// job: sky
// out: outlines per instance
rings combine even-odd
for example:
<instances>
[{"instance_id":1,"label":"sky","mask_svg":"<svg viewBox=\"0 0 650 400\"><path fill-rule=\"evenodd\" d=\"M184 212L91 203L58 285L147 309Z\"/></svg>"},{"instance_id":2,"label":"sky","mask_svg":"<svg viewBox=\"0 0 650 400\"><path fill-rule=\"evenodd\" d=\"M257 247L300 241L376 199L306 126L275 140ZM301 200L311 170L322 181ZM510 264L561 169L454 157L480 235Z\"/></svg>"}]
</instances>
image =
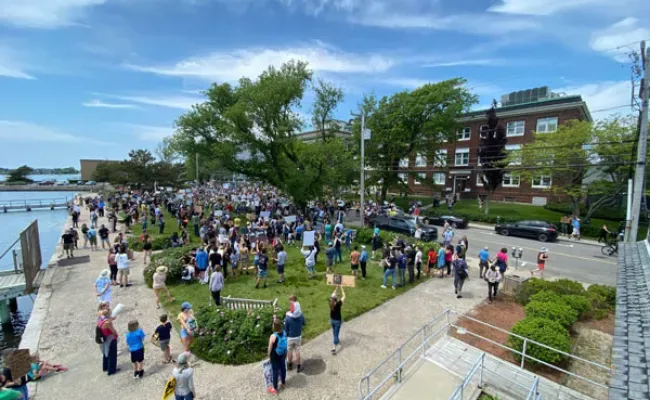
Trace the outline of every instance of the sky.
<instances>
[{"instance_id":1,"label":"sky","mask_svg":"<svg viewBox=\"0 0 650 400\"><path fill-rule=\"evenodd\" d=\"M173 134L174 121L202 98L201 92L215 82L234 82L243 76L254 78L269 66L295 59L307 60L315 75L344 89L345 97L335 116L346 121L365 94L385 95L454 77L465 77L467 87L481 98L476 107L488 106L492 99L515 90L545 86L554 91L582 95L596 119L631 112L631 66L628 53L639 48L639 41L650 37L650 10L650 1L642 0L20 0L0 0L0 167L10 168L25 164L35 167L79 167L79 159L126 159L129 149L144 148L154 150L163 137ZM299 111L308 121L314 94L308 92Z\"/></svg>"}]
</instances>

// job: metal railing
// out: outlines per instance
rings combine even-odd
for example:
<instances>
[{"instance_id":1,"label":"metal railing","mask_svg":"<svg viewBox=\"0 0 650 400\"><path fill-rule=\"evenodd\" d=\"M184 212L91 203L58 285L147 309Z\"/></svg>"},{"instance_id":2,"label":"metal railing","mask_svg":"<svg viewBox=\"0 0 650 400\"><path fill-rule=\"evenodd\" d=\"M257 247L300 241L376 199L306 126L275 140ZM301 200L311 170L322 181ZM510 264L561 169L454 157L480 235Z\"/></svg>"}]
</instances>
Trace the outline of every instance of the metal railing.
<instances>
[{"instance_id":1,"label":"metal railing","mask_svg":"<svg viewBox=\"0 0 650 400\"><path fill-rule=\"evenodd\" d=\"M542 397L538 392L539 381L539 377L535 376L533 383L527 397L526 396L526 400L540 400L543 398Z\"/></svg>"},{"instance_id":2,"label":"metal railing","mask_svg":"<svg viewBox=\"0 0 650 400\"><path fill-rule=\"evenodd\" d=\"M473 365L468 373L464 379L455 390L449 398L449 400L463 400L464 392L465 388L469 385L472 379L477 372L479 373L479 381L478 386L480 389L483 385L483 369L484 365L485 353L482 353Z\"/></svg>"},{"instance_id":3,"label":"metal railing","mask_svg":"<svg viewBox=\"0 0 650 400\"><path fill-rule=\"evenodd\" d=\"M2 263L3 258L11 252L12 258L12 262L14 269L13 273L19 273L22 269L22 253L19 249L13 248L21 241L19 236L17 239L0 254L0 271L4 265Z\"/></svg>"},{"instance_id":4,"label":"metal railing","mask_svg":"<svg viewBox=\"0 0 650 400\"><path fill-rule=\"evenodd\" d=\"M34 199L20 200L4 200L0 201L0 209L5 207L10 208L14 208L21 207L19 208L34 207L49 207L53 205L57 206L61 206L69 204L71 200L68 199L68 197L61 197L57 198Z\"/></svg>"},{"instance_id":5,"label":"metal railing","mask_svg":"<svg viewBox=\"0 0 650 400\"><path fill-rule=\"evenodd\" d=\"M583 362L611 373L611 368L562 351L468 316L459 314L450 310L446 310L423 326L388 357L363 377L359 383L359 399L366 400L387 393L393 383L401 383L403 378L409 367L414 365L413 359L418 353L424 355L430 342L450 328L456 329L459 334L468 334L514 353L521 357L519 369L525 370L525 363L527 359L571 376L588 383L609 390L609 386L571 372L531 356L527 352L531 345L539 346L562 355L576 361ZM459 326L456 321L461 318L475 322L523 341L521 351L477 334ZM532 385L524 385L492 371L486 371L506 379L527 391L530 400L537 400L542 397L537 394L539 383L539 378L535 376ZM406 352L408 348L414 346L415 342L420 343L410 352ZM510 365L507 361L494 358ZM451 321L451 316L455 316L455 321ZM481 363L481 382L483 371ZM438 328L433 331L432 327ZM374 376L381 373L379 377ZM378 383L373 384L376 379Z\"/></svg>"}]
</instances>

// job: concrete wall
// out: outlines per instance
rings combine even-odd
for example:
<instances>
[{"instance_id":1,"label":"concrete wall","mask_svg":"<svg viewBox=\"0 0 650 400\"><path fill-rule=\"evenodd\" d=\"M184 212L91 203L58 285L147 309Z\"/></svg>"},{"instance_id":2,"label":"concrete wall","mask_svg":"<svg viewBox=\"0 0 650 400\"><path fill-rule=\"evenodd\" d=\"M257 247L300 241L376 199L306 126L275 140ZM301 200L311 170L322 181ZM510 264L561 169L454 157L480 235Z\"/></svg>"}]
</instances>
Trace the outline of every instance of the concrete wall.
<instances>
[{"instance_id":1,"label":"concrete wall","mask_svg":"<svg viewBox=\"0 0 650 400\"><path fill-rule=\"evenodd\" d=\"M80 162L80 170L81 180L87 181L88 180L93 180L93 175L97 167L101 163L106 162L111 163L115 163L120 162L115 160L97 160L81 159Z\"/></svg>"}]
</instances>

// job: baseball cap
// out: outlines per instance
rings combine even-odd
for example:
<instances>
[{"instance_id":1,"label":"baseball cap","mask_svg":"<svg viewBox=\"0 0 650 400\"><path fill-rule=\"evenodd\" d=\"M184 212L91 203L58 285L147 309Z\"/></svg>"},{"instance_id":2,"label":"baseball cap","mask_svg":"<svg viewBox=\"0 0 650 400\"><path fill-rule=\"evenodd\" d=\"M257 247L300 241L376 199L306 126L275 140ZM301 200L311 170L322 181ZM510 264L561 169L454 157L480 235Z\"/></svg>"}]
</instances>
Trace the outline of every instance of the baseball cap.
<instances>
[{"instance_id":1,"label":"baseball cap","mask_svg":"<svg viewBox=\"0 0 650 400\"><path fill-rule=\"evenodd\" d=\"M489 250L489 248L490 247L486 246L485 245L484 250Z\"/></svg>"},{"instance_id":2,"label":"baseball cap","mask_svg":"<svg viewBox=\"0 0 650 400\"><path fill-rule=\"evenodd\" d=\"M181 309L183 310L192 309L192 307L191 303L187 302L183 302L181 305Z\"/></svg>"}]
</instances>

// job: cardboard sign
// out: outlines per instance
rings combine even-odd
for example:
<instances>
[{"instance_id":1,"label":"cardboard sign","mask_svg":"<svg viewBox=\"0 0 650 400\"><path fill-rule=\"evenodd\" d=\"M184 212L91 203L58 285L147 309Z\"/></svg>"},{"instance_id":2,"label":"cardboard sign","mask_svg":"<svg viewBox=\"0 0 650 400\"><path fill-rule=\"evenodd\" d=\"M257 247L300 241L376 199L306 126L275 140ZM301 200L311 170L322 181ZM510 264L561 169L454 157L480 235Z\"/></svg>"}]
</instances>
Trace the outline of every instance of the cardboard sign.
<instances>
[{"instance_id":1,"label":"cardboard sign","mask_svg":"<svg viewBox=\"0 0 650 400\"><path fill-rule=\"evenodd\" d=\"M17 380L26 375L30 372L31 368L31 360L30 353L28 349L21 349L15 351L9 355L8 361L8 365L12 373L13 380Z\"/></svg>"},{"instance_id":2,"label":"cardboard sign","mask_svg":"<svg viewBox=\"0 0 650 400\"><path fill-rule=\"evenodd\" d=\"M246 218L248 221L252 221L256 220L256 218L255 214L249 213L246 214Z\"/></svg>"},{"instance_id":3,"label":"cardboard sign","mask_svg":"<svg viewBox=\"0 0 650 400\"><path fill-rule=\"evenodd\" d=\"M289 216L285 216L284 219L287 223L291 224L295 222L296 222L297 216L293 215Z\"/></svg>"},{"instance_id":4,"label":"cardboard sign","mask_svg":"<svg viewBox=\"0 0 650 400\"><path fill-rule=\"evenodd\" d=\"M331 286L337 286L339 285L345 287L356 287L356 280L355 276L351 275L331 274L326 274L327 284Z\"/></svg>"},{"instance_id":5,"label":"cardboard sign","mask_svg":"<svg viewBox=\"0 0 650 400\"><path fill-rule=\"evenodd\" d=\"M260 217L266 220L268 220L270 218L271 212L269 211L261 211L260 213Z\"/></svg>"},{"instance_id":6,"label":"cardboard sign","mask_svg":"<svg viewBox=\"0 0 650 400\"><path fill-rule=\"evenodd\" d=\"M315 241L315 231L305 231L303 235L303 246L313 246Z\"/></svg>"}]
</instances>

